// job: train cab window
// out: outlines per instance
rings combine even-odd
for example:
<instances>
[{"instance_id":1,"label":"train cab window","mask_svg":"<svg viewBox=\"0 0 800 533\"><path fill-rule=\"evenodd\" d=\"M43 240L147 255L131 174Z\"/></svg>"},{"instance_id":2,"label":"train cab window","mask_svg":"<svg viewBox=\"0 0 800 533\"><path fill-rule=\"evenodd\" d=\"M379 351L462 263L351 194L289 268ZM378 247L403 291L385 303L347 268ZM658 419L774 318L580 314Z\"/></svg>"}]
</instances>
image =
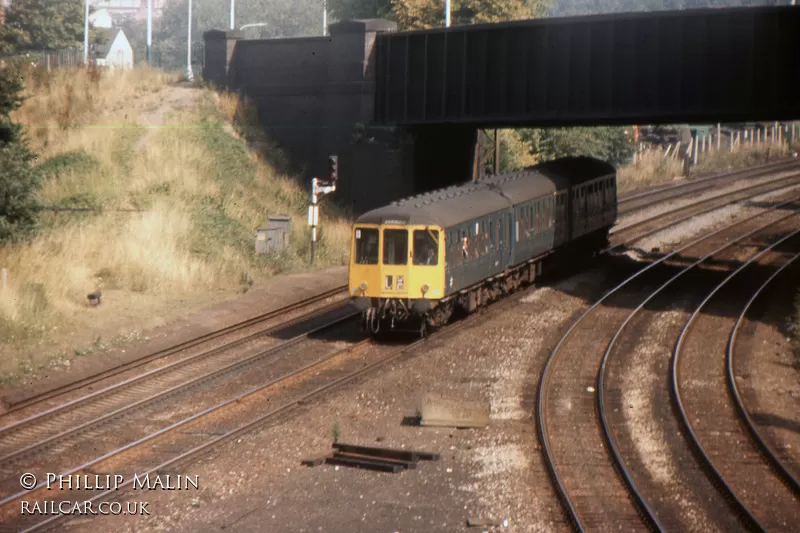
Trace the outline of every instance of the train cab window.
<instances>
[{"instance_id":1,"label":"train cab window","mask_svg":"<svg viewBox=\"0 0 800 533\"><path fill-rule=\"evenodd\" d=\"M435 230L415 230L413 233L413 241L414 265L438 265L439 238L439 232Z\"/></svg>"},{"instance_id":2,"label":"train cab window","mask_svg":"<svg viewBox=\"0 0 800 533\"><path fill-rule=\"evenodd\" d=\"M379 238L379 233L378 229L364 228L355 228L355 248L356 264L374 265L378 264L379 252L379 248L378 244Z\"/></svg>"},{"instance_id":3,"label":"train cab window","mask_svg":"<svg viewBox=\"0 0 800 533\"><path fill-rule=\"evenodd\" d=\"M383 265L406 265L408 261L408 231L397 229L385 229L383 233Z\"/></svg>"}]
</instances>

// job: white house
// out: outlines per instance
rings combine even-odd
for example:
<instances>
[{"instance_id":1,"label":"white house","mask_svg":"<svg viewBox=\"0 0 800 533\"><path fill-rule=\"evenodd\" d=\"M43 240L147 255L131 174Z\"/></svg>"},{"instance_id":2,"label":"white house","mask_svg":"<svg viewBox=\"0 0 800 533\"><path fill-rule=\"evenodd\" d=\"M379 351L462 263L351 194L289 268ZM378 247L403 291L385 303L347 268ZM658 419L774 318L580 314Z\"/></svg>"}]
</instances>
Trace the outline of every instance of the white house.
<instances>
[{"instance_id":1,"label":"white house","mask_svg":"<svg viewBox=\"0 0 800 533\"><path fill-rule=\"evenodd\" d=\"M97 65L112 68L129 69L133 67L133 51L129 41L121 28L115 28L106 31L108 38L106 44L96 46L95 51L95 57Z\"/></svg>"}]
</instances>

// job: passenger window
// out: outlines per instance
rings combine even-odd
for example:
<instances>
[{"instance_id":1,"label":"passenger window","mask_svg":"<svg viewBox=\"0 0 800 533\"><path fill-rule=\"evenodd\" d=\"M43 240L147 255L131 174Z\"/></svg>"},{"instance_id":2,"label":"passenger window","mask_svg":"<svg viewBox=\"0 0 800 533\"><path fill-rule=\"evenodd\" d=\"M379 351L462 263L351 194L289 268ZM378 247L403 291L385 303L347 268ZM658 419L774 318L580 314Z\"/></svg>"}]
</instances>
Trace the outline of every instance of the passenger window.
<instances>
[{"instance_id":1,"label":"passenger window","mask_svg":"<svg viewBox=\"0 0 800 533\"><path fill-rule=\"evenodd\" d=\"M415 230L413 234L414 265L438 265L439 236L439 232L435 230Z\"/></svg>"},{"instance_id":2,"label":"passenger window","mask_svg":"<svg viewBox=\"0 0 800 533\"><path fill-rule=\"evenodd\" d=\"M385 229L383 233L383 265L406 265L408 262L408 231L396 229Z\"/></svg>"},{"instance_id":3,"label":"passenger window","mask_svg":"<svg viewBox=\"0 0 800 533\"><path fill-rule=\"evenodd\" d=\"M379 250L378 244L379 238L379 233L378 229L366 228L355 228L355 246L356 264L374 265L378 264Z\"/></svg>"}]
</instances>

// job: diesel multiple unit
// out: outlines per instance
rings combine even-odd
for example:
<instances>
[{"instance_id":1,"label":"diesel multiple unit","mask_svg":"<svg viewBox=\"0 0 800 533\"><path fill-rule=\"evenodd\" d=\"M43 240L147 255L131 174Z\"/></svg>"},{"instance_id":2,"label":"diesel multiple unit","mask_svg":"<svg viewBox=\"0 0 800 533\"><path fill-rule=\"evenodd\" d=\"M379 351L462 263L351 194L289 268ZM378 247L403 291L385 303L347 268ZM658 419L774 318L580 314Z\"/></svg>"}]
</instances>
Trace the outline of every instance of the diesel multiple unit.
<instances>
[{"instance_id":1,"label":"diesel multiple unit","mask_svg":"<svg viewBox=\"0 0 800 533\"><path fill-rule=\"evenodd\" d=\"M529 169L448 188L401 200L361 215L353 226L349 282L351 297L362 311L365 325L373 334L382 329L411 328L424 335L427 328L445 324L455 310L470 312L533 280L552 266L594 254L607 244L609 231L617 216L616 170L612 165L593 158L579 157L548 162Z\"/></svg>"}]
</instances>

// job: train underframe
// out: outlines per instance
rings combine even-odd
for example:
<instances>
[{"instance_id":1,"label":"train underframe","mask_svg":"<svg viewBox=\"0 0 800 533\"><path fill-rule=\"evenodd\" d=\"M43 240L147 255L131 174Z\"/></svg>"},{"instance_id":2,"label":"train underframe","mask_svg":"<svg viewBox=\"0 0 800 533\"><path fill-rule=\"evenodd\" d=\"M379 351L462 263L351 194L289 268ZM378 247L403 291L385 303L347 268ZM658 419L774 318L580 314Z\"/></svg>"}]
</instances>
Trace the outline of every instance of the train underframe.
<instances>
[{"instance_id":1,"label":"train underframe","mask_svg":"<svg viewBox=\"0 0 800 533\"><path fill-rule=\"evenodd\" d=\"M542 276L564 266L575 267L594 257L608 245L609 227L582 238L566 246L531 259L440 300L397 298L364 298L357 302L362 311L362 328L373 336L386 331L408 331L416 333L423 337L429 332L446 324L455 313L469 314L515 292L521 287L529 285Z\"/></svg>"}]
</instances>

